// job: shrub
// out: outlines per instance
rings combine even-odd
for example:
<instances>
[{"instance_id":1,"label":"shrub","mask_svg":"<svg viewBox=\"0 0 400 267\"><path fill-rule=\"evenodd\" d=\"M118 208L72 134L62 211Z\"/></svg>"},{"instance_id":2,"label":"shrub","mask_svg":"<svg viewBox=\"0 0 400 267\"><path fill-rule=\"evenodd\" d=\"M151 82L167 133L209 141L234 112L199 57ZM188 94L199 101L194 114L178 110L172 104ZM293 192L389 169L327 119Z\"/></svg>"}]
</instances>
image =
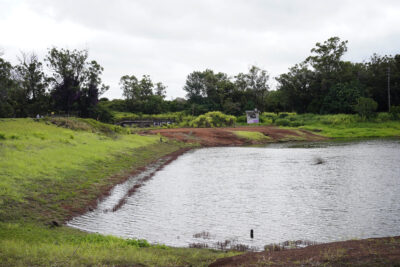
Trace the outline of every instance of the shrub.
<instances>
[{"instance_id":1,"label":"shrub","mask_svg":"<svg viewBox=\"0 0 400 267\"><path fill-rule=\"evenodd\" d=\"M237 117L237 122L240 123L246 123L247 121L247 117L244 115L240 116Z\"/></svg>"},{"instance_id":2,"label":"shrub","mask_svg":"<svg viewBox=\"0 0 400 267\"><path fill-rule=\"evenodd\" d=\"M360 117L369 119L370 118L374 115L376 110L378 106L377 102L375 101L371 98L360 97L359 99L358 97L357 103L354 107L354 110L358 113Z\"/></svg>"},{"instance_id":3,"label":"shrub","mask_svg":"<svg viewBox=\"0 0 400 267\"><path fill-rule=\"evenodd\" d=\"M281 115L280 113L278 117L284 119L282 118L286 118L289 114L285 113L281 113Z\"/></svg>"},{"instance_id":4,"label":"shrub","mask_svg":"<svg viewBox=\"0 0 400 267\"><path fill-rule=\"evenodd\" d=\"M293 121L292 123L291 121L289 125L292 127L297 127L302 126L305 124L299 121Z\"/></svg>"},{"instance_id":5,"label":"shrub","mask_svg":"<svg viewBox=\"0 0 400 267\"><path fill-rule=\"evenodd\" d=\"M379 122L383 122L390 121L392 119L392 115L388 113L384 112L380 113L378 113L377 120Z\"/></svg>"},{"instance_id":6,"label":"shrub","mask_svg":"<svg viewBox=\"0 0 400 267\"><path fill-rule=\"evenodd\" d=\"M194 119L194 120L190 121L189 126L194 127L221 127L230 126L234 125L236 121L236 117L228 115L226 115L218 111L214 111L216 112L209 112L205 114L201 115Z\"/></svg>"},{"instance_id":7,"label":"shrub","mask_svg":"<svg viewBox=\"0 0 400 267\"><path fill-rule=\"evenodd\" d=\"M391 106L390 112L390 116L391 115L393 119L398 120L396 119L400 119L400 105L396 106Z\"/></svg>"},{"instance_id":8,"label":"shrub","mask_svg":"<svg viewBox=\"0 0 400 267\"><path fill-rule=\"evenodd\" d=\"M275 122L276 125L281 126L288 126L290 125L290 121L286 119L277 119Z\"/></svg>"},{"instance_id":9,"label":"shrub","mask_svg":"<svg viewBox=\"0 0 400 267\"><path fill-rule=\"evenodd\" d=\"M98 120L102 122L108 123L112 123L114 121L114 117L112 113L107 107L101 105L97 105L95 106L90 108L89 111L90 117L94 119Z\"/></svg>"}]
</instances>

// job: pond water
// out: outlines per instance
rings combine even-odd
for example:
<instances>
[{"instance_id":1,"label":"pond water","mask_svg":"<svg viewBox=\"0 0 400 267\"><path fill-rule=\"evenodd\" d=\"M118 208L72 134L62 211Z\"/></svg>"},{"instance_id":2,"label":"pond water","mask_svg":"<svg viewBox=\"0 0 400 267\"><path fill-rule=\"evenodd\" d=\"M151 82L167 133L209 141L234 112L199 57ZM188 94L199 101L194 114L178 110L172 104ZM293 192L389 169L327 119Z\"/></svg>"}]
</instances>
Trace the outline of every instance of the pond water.
<instances>
[{"instance_id":1,"label":"pond water","mask_svg":"<svg viewBox=\"0 0 400 267\"><path fill-rule=\"evenodd\" d=\"M97 209L75 218L67 224L86 231L132 238L146 239L152 243L160 243L172 246L187 246L194 243L201 243L213 247L226 240L232 244L243 244L256 249L262 249L264 245L289 240L309 240L319 242L327 242L351 239L400 235L400 142L396 140L371 140L346 143L342 142L298 144L274 144L264 147L230 147L204 148L188 152L158 172L132 195L121 208L114 212L109 211L140 177L132 177L127 183L117 186L109 197L100 203ZM142 176L149 174L156 166L150 166ZM254 238L250 239L250 229L254 229Z\"/></svg>"}]
</instances>

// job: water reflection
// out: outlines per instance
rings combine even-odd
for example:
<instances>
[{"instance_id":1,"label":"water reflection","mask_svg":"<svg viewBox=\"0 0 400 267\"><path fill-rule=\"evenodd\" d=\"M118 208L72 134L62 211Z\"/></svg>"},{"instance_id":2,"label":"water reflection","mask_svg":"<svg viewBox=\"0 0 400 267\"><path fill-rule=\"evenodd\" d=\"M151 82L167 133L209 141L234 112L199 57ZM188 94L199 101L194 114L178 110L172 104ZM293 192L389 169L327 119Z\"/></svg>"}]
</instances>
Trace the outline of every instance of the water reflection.
<instances>
[{"instance_id":1,"label":"water reflection","mask_svg":"<svg viewBox=\"0 0 400 267\"><path fill-rule=\"evenodd\" d=\"M103 213L103 209L116 201L116 196L111 196L102 203L97 210L76 218L68 224L89 231L134 238L144 238L153 243L162 243L173 246L187 246L192 243L206 243L211 247L226 240L254 247L262 248L265 244L300 239L324 242L348 239L396 235L400 235L400 145L398 141L368 141L348 143L324 143L300 146L291 144L281 144L264 147L234 147L201 149L189 152L159 172L133 195L119 211ZM203 232L210 233L206 238L196 235ZM323 159L323 164L315 164L315 158ZM249 238L250 229L254 229L254 239Z\"/></svg>"}]
</instances>

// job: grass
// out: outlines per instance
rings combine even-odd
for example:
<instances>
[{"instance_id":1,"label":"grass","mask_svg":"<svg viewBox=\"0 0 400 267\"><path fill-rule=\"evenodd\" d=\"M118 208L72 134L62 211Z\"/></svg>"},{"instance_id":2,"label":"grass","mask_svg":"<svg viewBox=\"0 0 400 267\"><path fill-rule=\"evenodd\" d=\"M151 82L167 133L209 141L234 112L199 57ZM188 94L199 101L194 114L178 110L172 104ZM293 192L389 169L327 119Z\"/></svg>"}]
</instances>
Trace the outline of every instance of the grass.
<instances>
[{"instance_id":1,"label":"grass","mask_svg":"<svg viewBox=\"0 0 400 267\"><path fill-rule=\"evenodd\" d=\"M58 227L51 227L51 221L63 222L75 212L86 210L88 205L97 199L105 190L125 177L130 170L143 166L156 159L182 148L183 144L171 141L160 143L158 136L142 136L130 133L126 129L89 120L70 118L37 120L30 119L0 119L0 266L39 266L66 265L77 266L100 265L132 265L139 264L153 266L198 265L209 263L219 257L233 255L215 251L178 248L170 248L163 246L147 246L145 241L127 240L115 237L84 233L64 226Z\"/></svg>"},{"instance_id":2,"label":"grass","mask_svg":"<svg viewBox=\"0 0 400 267\"><path fill-rule=\"evenodd\" d=\"M234 134L241 138L242 138L254 141L263 142L269 141L272 139L262 133L258 132L246 131L233 131Z\"/></svg>"},{"instance_id":3,"label":"grass","mask_svg":"<svg viewBox=\"0 0 400 267\"><path fill-rule=\"evenodd\" d=\"M79 208L80 203L85 203L99 195L101 188L113 182L108 179L111 175L119 174L133 166L142 165L158 156L177 150L180 146L167 144L160 145L157 136L146 136L119 134L111 137L101 133L92 133L92 128L75 130L58 127L45 121L37 122L31 119L7 119L0 121L0 131L5 137L0 144L0 220L6 220L30 217L38 218L42 217L62 220L63 207L70 206L75 209ZM30 207L27 215L23 207Z\"/></svg>"},{"instance_id":4,"label":"grass","mask_svg":"<svg viewBox=\"0 0 400 267\"><path fill-rule=\"evenodd\" d=\"M65 227L60 227L50 228L34 224L0 223L0 265L5 266L116 266L130 266L134 265L155 266L182 266L186 265L199 266L206 266L218 258L228 256L232 256L238 254L237 252L223 252L205 249L174 248L161 245L148 245L146 241L138 242L135 240L124 239L111 236L105 236L97 234L87 234L71 228Z\"/></svg>"},{"instance_id":5,"label":"grass","mask_svg":"<svg viewBox=\"0 0 400 267\"><path fill-rule=\"evenodd\" d=\"M393 118L390 114L382 112L377 114L374 118L366 119L354 114L339 114L329 115L307 114L285 113L276 114L274 113L265 113L261 114L260 119L261 123L258 125L273 125L291 129L304 129L329 138L371 138L375 137L379 138L383 137L400 137L400 121ZM243 120L238 119L239 123L245 125Z\"/></svg>"}]
</instances>

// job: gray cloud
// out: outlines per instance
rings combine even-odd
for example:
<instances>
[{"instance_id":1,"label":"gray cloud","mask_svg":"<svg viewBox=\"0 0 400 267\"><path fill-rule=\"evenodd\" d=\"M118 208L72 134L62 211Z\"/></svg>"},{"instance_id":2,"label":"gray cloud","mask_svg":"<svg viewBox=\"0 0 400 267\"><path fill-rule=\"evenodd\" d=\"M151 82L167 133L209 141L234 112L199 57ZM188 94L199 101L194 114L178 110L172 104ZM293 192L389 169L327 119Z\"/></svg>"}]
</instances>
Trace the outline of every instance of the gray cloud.
<instances>
[{"instance_id":1,"label":"gray cloud","mask_svg":"<svg viewBox=\"0 0 400 267\"><path fill-rule=\"evenodd\" d=\"M184 96L182 89L187 75L192 71L208 68L234 75L240 72L245 72L252 63L266 69L274 76L286 71L288 67L303 60L317 41L321 42L332 36L338 36L349 41L349 51L345 59L357 61L367 60L374 52L381 54L395 54L400 44L400 15L400 1L392 1L322 1L298 0L291 1L233 0L228 1L214 0L191 1L187 0L164 1L126 0L111 1L101 0L72 1L52 0L39 0L22 2L5 0L0 0L0 4L11 10L23 6L38 17L35 19L44 19L57 25L52 30L60 31L55 38L47 40L48 46L63 44L72 48L88 48L91 56L105 67L104 79L112 88L106 95L110 97L120 97L121 93L118 87L118 79L125 74L133 74L137 76L148 74L156 81L161 81L168 86L168 96ZM76 36L69 30L64 39L61 32L71 25L81 32ZM6 12L0 11L0 28L2 24L1 17L6 16ZM7 44L11 51L13 44ZM44 54L46 47L42 47L43 52L38 52Z\"/></svg>"}]
</instances>

